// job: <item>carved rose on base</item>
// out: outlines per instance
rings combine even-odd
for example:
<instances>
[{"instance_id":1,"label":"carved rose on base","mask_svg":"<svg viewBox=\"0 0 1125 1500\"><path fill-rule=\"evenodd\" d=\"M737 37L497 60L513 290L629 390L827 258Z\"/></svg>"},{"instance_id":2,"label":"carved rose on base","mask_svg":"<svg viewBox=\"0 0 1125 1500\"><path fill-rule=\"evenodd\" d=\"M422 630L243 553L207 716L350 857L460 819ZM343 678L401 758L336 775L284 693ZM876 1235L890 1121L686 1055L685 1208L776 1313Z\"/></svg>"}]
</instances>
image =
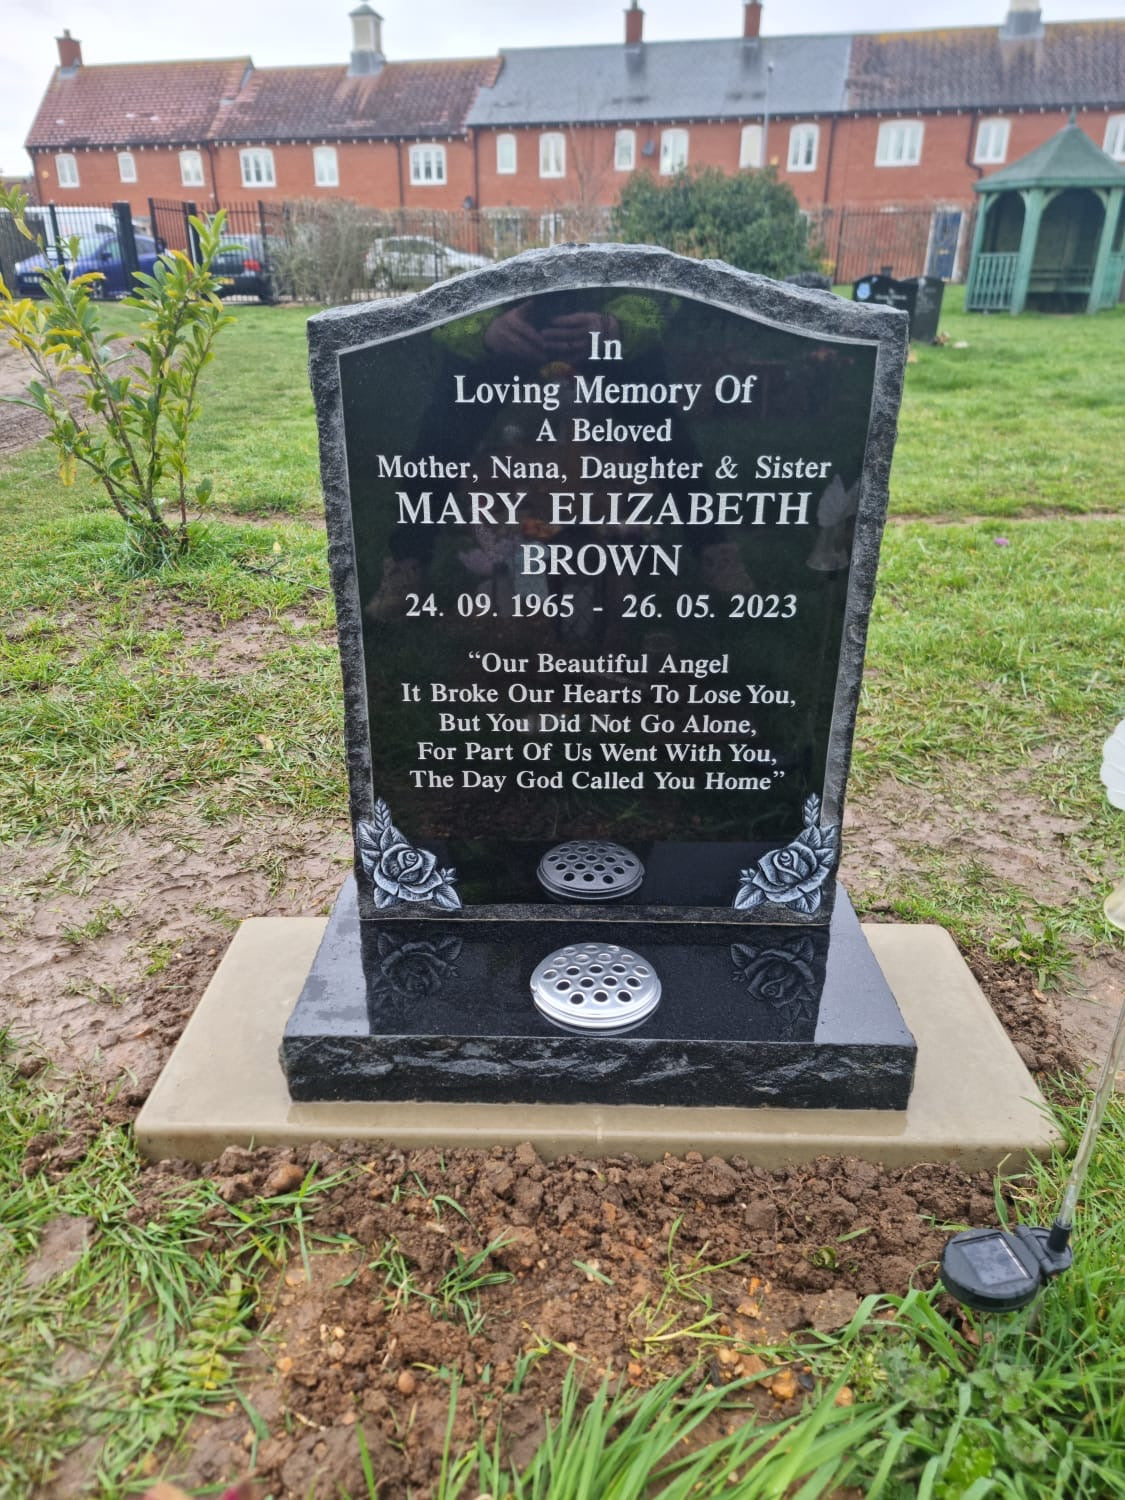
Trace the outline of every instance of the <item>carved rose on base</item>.
<instances>
[{"instance_id":1,"label":"carved rose on base","mask_svg":"<svg viewBox=\"0 0 1125 1500\"><path fill-rule=\"evenodd\" d=\"M388 805L381 799L376 803L373 822L357 821L355 829L356 843L362 869L372 884L376 908L383 909L399 903L432 903L446 910L459 910L462 904L454 887L455 870L438 870L436 858L430 851L416 848L394 827Z\"/></svg>"},{"instance_id":2,"label":"carved rose on base","mask_svg":"<svg viewBox=\"0 0 1125 1500\"><path fill-rule=\"evenodd\" d=\"M783 944L757 946L752 944L736 943L731 946L730 955L734 970L732 977L737 983L745 985L750 998L776 1011L788 1022L791 1029L810 1016L817 994L814 947L811 937L803 936L797 942L787 938Z\"/></svg>"},{"instance_id":3,"label":"carved rose on base","mask_svg":"<svg viewBox=\"0 0 1125 1500\"><path fill-rule=\"evenodd\" d=\"M790 844L764 854L755 868L741 871L741 884L733 902L736 911L750 911L765 903L788 907L804 915L812 915L820 909L823 886L835 862L838 844L838 824L823 828L818 825L820 798L813 794L803 805L804 829Z\"/></svg>"},{"instance_id":4,"label":"carved rose on base","mask_svg":"<svg viewBox=\"0 0 1125 1500\"><path fill-rule=\"evenodd\" d=\"M414 939L403 939L396 934L381 932L377 939L378 968L372 977L374 991L408 999L421 999L435 995L448 979L457 976L455 965L464 945L459 937L447 936L436 942Z\"/></svg>"}]
</instances>

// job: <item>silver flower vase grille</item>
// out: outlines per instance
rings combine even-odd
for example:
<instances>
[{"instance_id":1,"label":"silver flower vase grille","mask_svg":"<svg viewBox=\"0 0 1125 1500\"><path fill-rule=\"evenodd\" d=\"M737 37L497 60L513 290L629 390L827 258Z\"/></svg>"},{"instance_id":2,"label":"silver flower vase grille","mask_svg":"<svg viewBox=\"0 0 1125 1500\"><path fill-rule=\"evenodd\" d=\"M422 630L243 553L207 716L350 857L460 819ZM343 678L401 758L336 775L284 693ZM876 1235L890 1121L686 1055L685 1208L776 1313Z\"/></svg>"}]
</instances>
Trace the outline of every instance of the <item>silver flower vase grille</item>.
<instances>
[{"instance_id":1,"label":"silver flower vase grille","mask_svg":"<svg viewBox=\"0 0 1125 1500\"><path fill-rule=\"evenodd\" d=\"M401 903L431 903L445 910L460 910L462 902L455 888L455 870L438 870L436 856L429 851L415 847L395 828L386 802L381 799L376 803L372 822L361 820L355 824L356 845L363 873L371 883L376 907L382 910Z\"/></svg>"},{"instance_id":2,"label":"silver flower vase grille","mask_svg":"<svg viewBox=\"0 0 1125 1500\"><path fill-rule=\"evenodd\" d=\"M819 826L820 798L814 794L805 801L802 810L805 827L790 844L769 852L760 859L755 867L741 872L741 882L733 904L737 911L750 911L768 902L804 915L813 915L820 909L823 887L835 863L838 848L839 825Z\"/></svg>"}]
</instances>

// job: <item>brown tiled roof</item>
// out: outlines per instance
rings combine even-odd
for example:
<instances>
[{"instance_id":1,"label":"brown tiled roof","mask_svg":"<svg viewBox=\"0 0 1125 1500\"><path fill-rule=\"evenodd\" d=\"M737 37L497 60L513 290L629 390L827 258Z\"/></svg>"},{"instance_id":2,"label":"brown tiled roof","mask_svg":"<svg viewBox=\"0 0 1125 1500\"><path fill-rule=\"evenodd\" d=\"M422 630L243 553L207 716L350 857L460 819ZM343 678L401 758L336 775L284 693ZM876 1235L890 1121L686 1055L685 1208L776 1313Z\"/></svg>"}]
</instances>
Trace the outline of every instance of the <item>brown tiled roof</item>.
<instances>
[{"instance_id":1,"label":"brown tiled roof","mask_svg":"<svg viewBox=\"0 0 1125 1500\"><path fill-rule=\"evenodd\" d=\"M71 77L54 74L27 140L30 148L196 143L208 140L271 141L290 139L447 135L460 132L478 89L493 83L501 65L499 58L388 63L374 76L349 77L345 66L254 69L249 58L79 67Z\"/></svg>"},{"instance_id":2,"label":"brown tiled roof","mask_svg":"<svg viewBox=\"0 0 1125 1500\"><path fill-rule=\"evenodd\" d=\"M236 96L251 62L249 57L80 67L71 76L62 76L56 68L27 139L28 148L194 143L204 142L223 98Z\"/></svg>"},{"instance_id":3,"label":"brown tiled roof","mask_svg":"<svg viewBox=\"0 0 1125 1500\"><path fill-rule=\"evenodd\" d=\"M220 109L212 128L213 139L226 141L436 135L459 133L479 87L491 84L500 66L499 59L458 60L388 63L374 76L349 77L345 67L292 67L255 70L237 99Z\"/></svg>"},{"instance_id":4,"label":"brown tiled roof","mask_svg":"<svg viewBox=\"0 0 1125 1500\"><path fill-rule=\"evenodd\" d=\"M1121 102L1125 77L1125 21L1110 21L1046 25L1039 37L1004 38L997 26L854 36L847 96L848 110L956 108L1061 107Z\"/></svg>"}]
</instances>

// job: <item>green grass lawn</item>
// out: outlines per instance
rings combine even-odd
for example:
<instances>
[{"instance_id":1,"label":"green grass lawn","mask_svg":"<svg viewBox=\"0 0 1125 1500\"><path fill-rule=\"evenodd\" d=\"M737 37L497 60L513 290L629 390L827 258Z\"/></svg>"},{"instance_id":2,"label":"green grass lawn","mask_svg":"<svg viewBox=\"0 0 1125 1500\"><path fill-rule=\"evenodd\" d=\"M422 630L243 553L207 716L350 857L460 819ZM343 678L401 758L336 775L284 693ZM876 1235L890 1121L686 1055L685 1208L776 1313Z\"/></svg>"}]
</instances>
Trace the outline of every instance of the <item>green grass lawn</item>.
<instances>
[{"instance_id":1,"label":"green grass lawn","mask_svg":"<svg viewBox=\"0 0 1125 1500\"><path fill-rule=\"evenodd\" d=\"M940 330L951 342L938 346L914 345L917 362L909 368L892 479L892 515L949 519L1067 515L1122 515L1125 510L1125 444L1122 439L1122 386L1125 379L1125 306L1096 316L1006 315L965 315L963 287L946 288Z\"/></svg>"},{"instance_id":2,"label":"green grass lawn","mask_svg":"<svg viewBox=\"0 0 1125 1500\"><path fill-rule=\"evenodd\" d=\"M117 518L87 481L63 490L46 444L17 453L0 470L0 824L3 837L131 823L185 796L221 822L250 790L260 807L346 814L340 697L301 309L242 307L219 343L195 440L198 470L215 484L207 538L190 560L152 579L125 576ZM889 781L924 803L940 795L990 818L1015 775L1037 806L1073 820L1059 857L1083 862L1106 886L1125 866L1125 817L1108 809L1096 777L1101 741L1125 710L1125 422L1122 417L1125 317L965 317L951 288L942 325L951 342L918 350L909 368L856 746L853 798L861 799ZM97 1127L88 1166L53 1184L20 1176L22 1144L56 1120L67 1085L4 1065L0 1286L0 1434L40 1432L37 1447L20 1438L14 1496L99 1424L109 1440L94 1477L98 1494L123 1495L135 1460L209 1402L232 1399L243 1328L262 1276L283 1257L295 1202L264 1204L201 1257L180 1253L199 1216L223 1211L199 1184L144 1227L128 1219L140 1168L120 1127ZM1012 1320L976 1346L954 1337L925 1296L890 1309L869 1307L845 1334L804 1352L826 1383L848 1379L858 1400L849 1416L814 1407L816 1423L782 1434L771 1474L807 1479L809 1499L843 1483L888 1500L1125 1496L1125 1302L1113 1289L1125 1252L1121 1211L1125 1116L1116 1108L1088 1190L1079 1267L1046 1297L1040 1323ZM966 942L1043 915L1033 893L992 881L954 880L937 857L900 895L903 911L946 922ZM55 1214L90 1215L104 1232L71 1276L32 1296L20 1279L43 1225ZM600 1408L576 1442L617 1453L634 1475L661 1459L631 1409ZM225 625L253 617L274 633L252 673L219 673ZM53 1375L65 1347L98 1350L114 1328L114 1402L94 1396L102 1366L68 1386ZM1056 914L1067 943L1087 952L1110 941L1094 894ZM480 1455L451 1458L448 1497L510 1483ZM1025 1183L1019 1212L1032 1221L1047 1212L1065 1169L1059 1161ZM721 1476L748 1457L730 1448L690 1481L747 1497L784 1491L730 1486ZM132 325L128 309L109 309L113 327ZM1082 1104L1063 1117L1073 1139Z\"/></svg>"}]
</instances>

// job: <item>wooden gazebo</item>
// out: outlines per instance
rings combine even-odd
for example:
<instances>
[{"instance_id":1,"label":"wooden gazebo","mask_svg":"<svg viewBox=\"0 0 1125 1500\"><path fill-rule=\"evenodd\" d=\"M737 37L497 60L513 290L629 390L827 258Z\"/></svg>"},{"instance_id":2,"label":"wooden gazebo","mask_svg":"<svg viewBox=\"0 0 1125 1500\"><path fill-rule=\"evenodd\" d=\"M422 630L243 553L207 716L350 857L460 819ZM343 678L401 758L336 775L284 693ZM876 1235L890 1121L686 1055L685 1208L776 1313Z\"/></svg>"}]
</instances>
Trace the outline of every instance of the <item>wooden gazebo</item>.
<instances>
[{"instance_id":1,"label":"wooden gazebo","mask_svg":"<svg viewBox=\"0 0 1125 1500\"><path fill-rule=\"evenodd\" d=\"M1047 310L1094 312L1117 304L1125 274L1125 169L1100 150L1071 118L1071 123L1029 154L975 183L974 190L981 194L966 291L966 310L1022 312L1026 306Z\"/></svg>"}]
</instances>

